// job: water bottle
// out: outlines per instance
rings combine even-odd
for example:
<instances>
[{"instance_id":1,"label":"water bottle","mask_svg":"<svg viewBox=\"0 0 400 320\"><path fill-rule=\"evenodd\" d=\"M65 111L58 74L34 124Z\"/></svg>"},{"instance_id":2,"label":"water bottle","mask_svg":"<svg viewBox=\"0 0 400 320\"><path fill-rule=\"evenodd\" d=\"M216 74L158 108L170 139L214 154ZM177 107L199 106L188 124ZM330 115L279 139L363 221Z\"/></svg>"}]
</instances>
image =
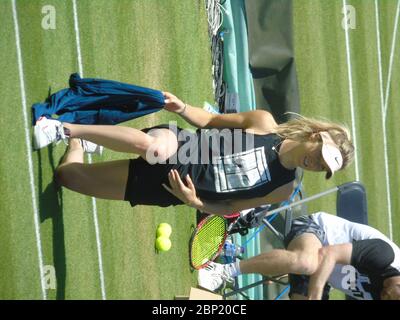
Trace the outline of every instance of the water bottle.
<instances>
[{"instance_id":1,"label":"water bottle","mask_svg":"<svg viewBox=\"0 0 400 320\"><path fill-rule=\"evenodd\" d=\"M224 258L225 262L225 263L229 263L234 262L235 258L239 256L244 253L244 247L238 246L237 246L229 240L227 240L224 244L222 254Z\"/></svg>"}]
</instances>

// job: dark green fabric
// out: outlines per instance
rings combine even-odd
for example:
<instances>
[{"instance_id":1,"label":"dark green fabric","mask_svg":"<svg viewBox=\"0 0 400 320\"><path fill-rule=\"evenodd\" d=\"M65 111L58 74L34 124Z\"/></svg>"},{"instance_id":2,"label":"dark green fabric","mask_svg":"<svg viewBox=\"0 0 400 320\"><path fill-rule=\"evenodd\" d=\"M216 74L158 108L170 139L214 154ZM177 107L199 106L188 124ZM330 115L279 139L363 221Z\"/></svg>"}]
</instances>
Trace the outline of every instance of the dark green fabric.
<instances>
[{"instance_id":1,"label":"dark green fabric","mask_svg":"<svg viewBox=\"0 0 400 320\"><path fill-rule=\"evenodd\" d=\"M297 77L294 57L293 34L292 11L292 0L250 0L245 2L248 31L249 58L251 71L253 76L257 109L265 109L273 113L276 119L279 123L288 119L282 115L287 111L300 112L300 106Z\"/></svg>"}]
</instances>

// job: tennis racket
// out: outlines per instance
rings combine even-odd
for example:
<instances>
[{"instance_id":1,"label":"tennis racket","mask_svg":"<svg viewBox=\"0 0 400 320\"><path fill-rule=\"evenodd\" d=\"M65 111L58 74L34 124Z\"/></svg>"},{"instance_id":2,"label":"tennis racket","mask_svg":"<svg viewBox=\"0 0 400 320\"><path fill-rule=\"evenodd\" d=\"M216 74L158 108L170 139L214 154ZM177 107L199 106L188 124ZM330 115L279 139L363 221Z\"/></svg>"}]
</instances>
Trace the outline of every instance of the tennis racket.
<instances>
[{"instance_id":1,"label":"tennis racket","mask_svg":"<svg viewBox=\"0 0 400 320\"><path fill-rule=\"evenodd\" d=\"M217 258L221 252L224 244L228 235L239 232L242 236L248 233L248 226L242 226L240 222L241 217L239 212L234 213L222 216L214 215L206 215L198 224L196 228L193 232L189 244L190 265L195 269L202 269Z\"/></svg>"},{"instance_id":2,"label":"tennis racket","mask_svg":"<svg viewBox=\"0 0 400 320\"><path fill-rule=\"evenodd\" d=\"M209 215L200 221L193 233L189 243L189 253L191 266L195 269L200 269L206 267L211 262L215 260L221 252L227 236L228 236L228 228L230 224L230 221L237 219L238 215L233 214L228 216L228 219L224 217L216 215Z\"/></svg>"},{"instance_id":3,"label":"tennis racket","mask_svg":"<svg viewBox=\"0 0 400 320\"><path fill-rule=\"evenodd\" d=\"M226 219L231 219L238 218L240 216L240 212L238 212L229 214L222 216Z\"/></svg>"}]
</instances>

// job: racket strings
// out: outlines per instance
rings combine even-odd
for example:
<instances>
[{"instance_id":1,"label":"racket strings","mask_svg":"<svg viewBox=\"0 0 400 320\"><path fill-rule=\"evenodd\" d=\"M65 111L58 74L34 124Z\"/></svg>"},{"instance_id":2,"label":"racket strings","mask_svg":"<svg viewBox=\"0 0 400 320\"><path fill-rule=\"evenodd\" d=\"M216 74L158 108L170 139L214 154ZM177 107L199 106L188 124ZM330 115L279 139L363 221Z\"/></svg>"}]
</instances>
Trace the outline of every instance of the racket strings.
<instances>
[{"instance_id":1,"label":"racket strings","mask_svg":"<svg viewBox=\"0 0 400 320\"><path fill-rule=\"evenodd\" d=\"M226 223L225 219L219 216L215 216L207 221L198 229L196 234L193 239L191 252L192 252L191 260L194 267L199 267L203 265L209 261L215 258L219 251L225 240L226 230Z\"/></svg>"}]
</instances>

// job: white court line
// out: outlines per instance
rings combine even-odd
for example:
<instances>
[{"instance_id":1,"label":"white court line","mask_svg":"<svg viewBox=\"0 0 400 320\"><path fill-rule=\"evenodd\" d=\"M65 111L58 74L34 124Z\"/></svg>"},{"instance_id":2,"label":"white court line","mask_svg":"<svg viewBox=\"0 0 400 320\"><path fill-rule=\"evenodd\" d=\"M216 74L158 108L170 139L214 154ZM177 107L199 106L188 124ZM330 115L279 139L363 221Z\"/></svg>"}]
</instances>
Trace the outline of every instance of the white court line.
<instances>
[{"instance_id":1,"label":"white court line","mask_svg":"<svg viewBox=\"0 0 400 320\"><path fill-rule=\"evenodd\" d=\"M394 55L396 45L396 41L398 25L399 16L400 8L400 1L398 1L397 9L396 12L396 16L394 26L393 36L391 50L389 68L388 77L386 85L385 104L384 113L385 111L385 118L386 118L388 102L389 98L390 82L391 82L392 70Z\"/></svg>"},{"instance_id":2,"label":"white court line","mask_svg":"<svg viewBox=\"0 0 400 320\"><path fill-rule=\"evenodd\" d=\"M378 59L378 70L379 74L380 94L382 111L384 110L384 106L385 102L384 97L383 82L382 63L381 54L380 33L380 26L379 15L378 0L375 0L375 8L376 28L377 39ZM383 112L382 117L384 114Z\"/></svg>"},{"instance_id":3,"label":"white court line","mask_svg":"<svg viewBox=\"0 0 400 320\"><path fill-rule=\"evenodd\" d=\"M104 277L102 257L101 246L101 241L98 220L97 208L96 201L94 197L92 197L93 216L95 227L96 239L98 255L99 270L100 276L100 282L102 297L103 300L106 300L106 295ZM72 0L73 4L74 24L75 31L78 60L79 73L83 78L83 68L81 50L80 42L79 23L77 9L76 0ZM90 153L88 156L88 162L92 164L92 159Z\"/></svg>"},{"instance_id":4,"label":"white court line","mask_svg":"<svg viewBox=\"0 0 400 320\"><path fill-rule=\"evenodd\" d=\"M23 117L24 121L25 140L27 151L28 164L33 211L35 231L36 241L38 254L40 278L42 295L43 300L47 300L47 293L45 287L44 277L43 260L41 240L39 220L39 215L36 197L35 188L32 159L30 132L28 125L27 107L24 75L23 70L23 65L20 41L20 34L15 0L12 0L12 6L16 43L18 67L19 75Z\"/></svg>"},{"instance_id":5,"label":"white court line","mask_svg":"<svg viewBox=\"0 0 400 320\"><path fill-rule=\"evenodd\" d=\"M353 142L355 150L355 158L354 156L355 168L356 180L359 181L359 173L357 147L357 143L355 123L355 112L353 92L352 69L351 63L350 48L349 41L348 28L344 28L345 30L346 53L347 61L349 86L350 104L351 110L352 132ZM347 14L347 10L344 10L345 18L346 22L348 19ZM343 0L343 10L347 5L346 0Z\"/></svg>"},{"instance_id":6,"label":"white court line","mask_svg":"<svg viewBox=\"0 0 400 320\"><path fill-rule=\"evenodd\" d=\"M382 64L381 53L380 32L379 11L378 2L379 1L375 0L375 7L376 29L377 38L378 60L378 66L380 87L381 103L381 117L383 132L384 161L385 173L386 187L387 207L387 211L389 227L389 233L388 237L392 240L393 236L392 215L391 201L390 178L389 168L388 161L388 157L386 121L386 99L383 93L383 83ZM388 97L390 85L390 78L389 76L387 84L386 96ZM392 45L392 51L394 46Z\"/></svg>"}]
</instances>

